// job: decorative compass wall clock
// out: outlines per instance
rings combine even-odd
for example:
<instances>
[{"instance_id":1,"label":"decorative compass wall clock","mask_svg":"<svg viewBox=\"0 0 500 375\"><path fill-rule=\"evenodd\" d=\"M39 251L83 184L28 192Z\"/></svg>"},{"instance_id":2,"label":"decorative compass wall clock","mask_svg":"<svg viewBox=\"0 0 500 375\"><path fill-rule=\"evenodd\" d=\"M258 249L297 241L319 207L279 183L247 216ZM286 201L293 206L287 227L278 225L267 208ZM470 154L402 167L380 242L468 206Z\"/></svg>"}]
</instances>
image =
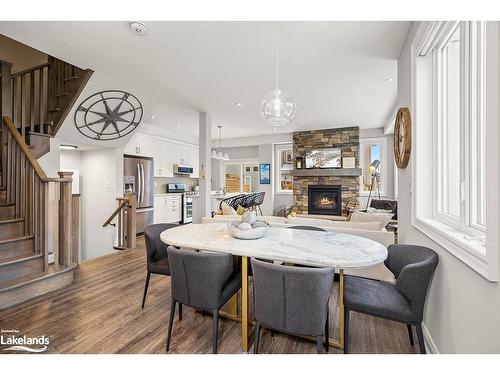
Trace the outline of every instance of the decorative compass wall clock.
<instances>
[{"instance_id":1,"label":"decorative compass wall clock","mask_svg":"<svg viewBox=\"0 0 500 375\"><path fill-rule=\"evenodd\" d=\"M87 137L98 140L111 140L118 139L125 136L134 130L139 124L142 118L143 110L141 103L134 95L120 90L105 90L89 97L80 104L75 112L74 118L75 126L81 133Z\"/></svg>"}]
</instances>

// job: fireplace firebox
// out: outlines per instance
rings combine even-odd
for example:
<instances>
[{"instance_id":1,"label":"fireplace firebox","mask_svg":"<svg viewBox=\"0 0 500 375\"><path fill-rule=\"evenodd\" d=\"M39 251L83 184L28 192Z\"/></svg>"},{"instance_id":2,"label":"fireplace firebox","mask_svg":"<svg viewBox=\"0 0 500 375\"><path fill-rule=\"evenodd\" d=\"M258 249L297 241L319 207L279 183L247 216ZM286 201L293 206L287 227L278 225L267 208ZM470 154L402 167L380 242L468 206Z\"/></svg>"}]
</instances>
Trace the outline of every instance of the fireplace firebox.
<instances>
[{"instance_id":1,"label":"fireplace firebox","mask_svg":"<svg viewBox=\"0 0 500 375\"><path fill-rule=\"evenodd\" d=\"M308 188L308 214L334 215L341 216L342 212L341 191L341 186L337 185L310 185Z\"/></svg>"}]
</instances>

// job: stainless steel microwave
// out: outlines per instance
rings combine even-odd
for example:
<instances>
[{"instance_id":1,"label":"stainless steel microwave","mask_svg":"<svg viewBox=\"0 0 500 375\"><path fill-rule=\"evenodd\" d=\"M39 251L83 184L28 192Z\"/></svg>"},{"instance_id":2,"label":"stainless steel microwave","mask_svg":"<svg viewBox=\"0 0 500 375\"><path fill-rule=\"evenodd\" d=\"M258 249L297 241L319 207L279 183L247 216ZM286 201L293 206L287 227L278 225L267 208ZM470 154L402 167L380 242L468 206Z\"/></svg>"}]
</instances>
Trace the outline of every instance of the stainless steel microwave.
<instances>
[{"instance_id":1,"label":"stainless steel microwave","mask_svg":"<svg viewBox=\"0 0 500 375\"><path fill-rule=\"evenodd\" d=\"M193 167L185 165L178 164L174 164L173 167L173 173L176 174L192 174L193 172Z\"/></svg>"}]
</instances>

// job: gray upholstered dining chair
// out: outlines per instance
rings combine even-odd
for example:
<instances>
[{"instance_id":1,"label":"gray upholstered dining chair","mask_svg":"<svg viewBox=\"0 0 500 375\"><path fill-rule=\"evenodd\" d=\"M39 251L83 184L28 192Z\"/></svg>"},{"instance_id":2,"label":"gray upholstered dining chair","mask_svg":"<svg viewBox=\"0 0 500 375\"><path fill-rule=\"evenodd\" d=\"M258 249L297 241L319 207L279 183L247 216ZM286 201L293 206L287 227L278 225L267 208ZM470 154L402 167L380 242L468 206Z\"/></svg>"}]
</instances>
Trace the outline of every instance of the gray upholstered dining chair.
<instances>
[{"instance_id":1,"label":"gray upholstered dining chair","mask_svg":"<svg viewBox=\"0 0 500 375\"><path fill-rule=\"evenodd\" d=\"M348 353L349 337L349 320L350 310L387 319L406 323L411 345L414 345L412 326L415 326L419 343L420 353L425 354L422 328L423 312L429 286L438 262L438 255L432 250L426 247L411 245L389 245L388 250L388 256L384 263L387 268L393 273L396 279L396 284L353 276L345 276L344 293L344 312L345 320L344 343L344 353Z\"/></svg>"},{"instance_id":2,"label":"gray upholstered dining chair","mask_svg":"<svg viewBox=\"0 0 500 375\"><path fill-rule=\"evenodd\" d=\"M267 328L293 335L316 336L318 354L322 352L323 340L323 334L326 339L326 350L328 350L329 332L329 299L333 284L334 270L330 268L306 268L285 266L272 264L251 258L251 263L253 274L256 329L254 344L254 353L258 353L261 326Z\"/></svg>"},{"instance_id":3,"label":"gray upholstered dining chair","mask_svg":"<svg viewBox=\"0 0 500 375\"><path fill-rule=\"evenodd\" d=\"M204 311L211 311L213 315L213 335L212 339L213 353L217 352L219 310L241 287L241 275L234 271L232 254L197 252L179 249L169 245L168 253L171 275L171 306L167 339L166 344L166 350L169 350L176 303L183 304Z\"/></svg>"},{"instance_id":4,"label":"gray upholstered dining chair","mask_svg":"<svg viewBox=\"0 0 500 375\"><path fill-rule=\"evenodd\" d=\"M147 226L144 230L147 260L147 272L141 308L144 308L146 298L151 274L170 275L170 270L167 253L168 245L162 242L159 235L164 231L179 225L177 224L170 224L162 223L160 224L155 224ZM179 318L182 319L182 310L179 308Z\"/></svg>"}]
</instances>

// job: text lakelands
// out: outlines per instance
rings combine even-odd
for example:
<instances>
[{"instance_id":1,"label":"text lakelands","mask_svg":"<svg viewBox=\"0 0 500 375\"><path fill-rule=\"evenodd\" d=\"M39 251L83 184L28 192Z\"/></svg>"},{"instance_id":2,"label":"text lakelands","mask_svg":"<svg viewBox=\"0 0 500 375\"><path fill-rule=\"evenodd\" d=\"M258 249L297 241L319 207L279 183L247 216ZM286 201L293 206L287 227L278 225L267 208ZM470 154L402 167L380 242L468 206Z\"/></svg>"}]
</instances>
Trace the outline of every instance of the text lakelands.
<instances>
[{"instance_id":1,"label":"text lakelands","mask_svg":"<svg viewBox=\"0 0 500 375\"><path fill-rule=\"evenodd\" d=\"M37 337L27 337L26 335L19 337L12 336L8 336L0 335L0 344L3 345L49 345L49 338L44 335Z\"/></svg>"}]
</instances>

